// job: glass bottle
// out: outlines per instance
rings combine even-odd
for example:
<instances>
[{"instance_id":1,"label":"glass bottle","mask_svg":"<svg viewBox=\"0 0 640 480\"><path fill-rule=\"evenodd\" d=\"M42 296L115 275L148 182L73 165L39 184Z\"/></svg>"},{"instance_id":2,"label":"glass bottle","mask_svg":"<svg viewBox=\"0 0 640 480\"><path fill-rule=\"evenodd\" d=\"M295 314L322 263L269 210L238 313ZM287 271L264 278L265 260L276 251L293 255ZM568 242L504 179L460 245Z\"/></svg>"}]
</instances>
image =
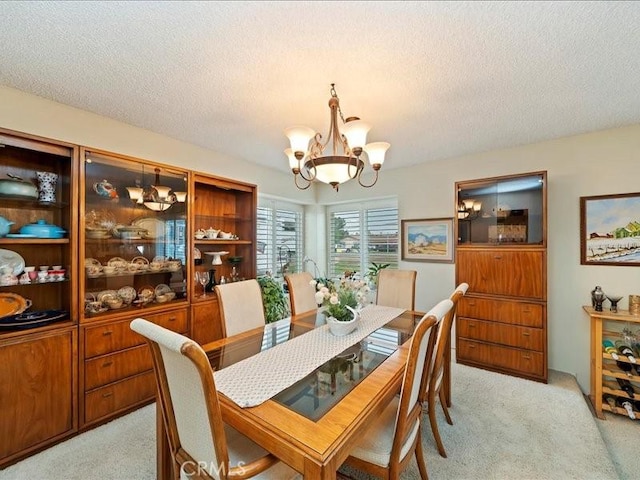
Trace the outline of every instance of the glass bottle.
<instances>
[{"instance_id":1,"label":"glass bottle","mask_svg":"<svg viewBox=\"0 0 640 480\"><path fill-rule=\"evenodd\" d=\"M209 272L209 282L206 284L205 289L206 292L212 292L216 284L215 273L215 269L210 269Z\"/></svg>"}]
</instances>

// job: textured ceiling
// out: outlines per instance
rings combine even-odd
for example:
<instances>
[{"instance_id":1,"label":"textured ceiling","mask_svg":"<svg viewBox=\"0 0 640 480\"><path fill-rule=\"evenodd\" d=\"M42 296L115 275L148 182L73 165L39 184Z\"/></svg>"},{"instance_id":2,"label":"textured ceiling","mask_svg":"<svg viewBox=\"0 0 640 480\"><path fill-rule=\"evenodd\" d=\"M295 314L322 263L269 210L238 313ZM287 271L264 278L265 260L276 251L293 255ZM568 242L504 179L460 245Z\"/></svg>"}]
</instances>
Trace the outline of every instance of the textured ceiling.
<instances>
[{"instance_id":1,"label":"textured ceiling","mask_svg":"<svg viewBox=\"0 0 640 480\"><path fill-rule=\"evenodd\" d=\"M329 121L329 84L335 81L344 116L356 115L373 124L368 141L390 141L386 169L636 123L640 123L640 2L140 2L38 2L0 1L0 83L237 157L287 171L283 149L288 146L282 129L295 124L307 125L326 135Z\"/></svg>"}]
</instances>

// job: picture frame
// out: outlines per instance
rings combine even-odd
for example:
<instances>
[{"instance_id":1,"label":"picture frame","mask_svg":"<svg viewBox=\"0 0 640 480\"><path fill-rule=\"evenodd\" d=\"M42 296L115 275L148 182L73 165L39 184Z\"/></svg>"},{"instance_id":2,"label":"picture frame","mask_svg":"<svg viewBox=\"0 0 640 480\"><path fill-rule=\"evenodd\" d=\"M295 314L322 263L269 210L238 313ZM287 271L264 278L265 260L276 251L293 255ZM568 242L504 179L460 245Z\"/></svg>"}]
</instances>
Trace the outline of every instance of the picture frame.
<instances>
[{"instance_id":1,"label":"picture frame","mask_svg":"<svg viewBox=\"0 0 640 480\"><path fill-rule=\"evenodd\" d=\"M407 261L416 261L446 263L454 263L454 226L452 217L445 218L417 219L401 220L401 259Z\"/></svg>"},{"instance_id":2,"label":"picture frame","mask_svg":"<svg viewBox=\"0 0 640 480\"><path fill-rule=\"evenodd\" d=\"M640 266L640 193L630 193L580 197L580 212L581 222L580 227L581 265Z\"/></svg>"}]
</instances>

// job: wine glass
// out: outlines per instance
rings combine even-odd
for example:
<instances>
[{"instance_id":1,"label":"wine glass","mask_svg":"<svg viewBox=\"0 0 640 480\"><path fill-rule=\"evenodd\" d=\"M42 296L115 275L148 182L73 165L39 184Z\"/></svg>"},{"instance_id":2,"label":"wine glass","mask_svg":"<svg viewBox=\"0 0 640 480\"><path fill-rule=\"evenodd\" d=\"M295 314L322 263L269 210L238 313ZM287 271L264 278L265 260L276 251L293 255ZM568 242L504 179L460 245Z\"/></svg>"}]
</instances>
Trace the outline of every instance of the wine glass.
<instances>
[{"instance_id":1,"label":"wine glass","mask_svg":"<svg viewBox=\"0 0 640 480\"><path fill-rule=\"evenodd\" d=\"M202 272L196 272L196 280L201 284L203 288L203 292L202 297L208 296L206 294L206 287L205 287L209 280L209 273L205 271L200 271Z\"/></svg>"}]
</instances>

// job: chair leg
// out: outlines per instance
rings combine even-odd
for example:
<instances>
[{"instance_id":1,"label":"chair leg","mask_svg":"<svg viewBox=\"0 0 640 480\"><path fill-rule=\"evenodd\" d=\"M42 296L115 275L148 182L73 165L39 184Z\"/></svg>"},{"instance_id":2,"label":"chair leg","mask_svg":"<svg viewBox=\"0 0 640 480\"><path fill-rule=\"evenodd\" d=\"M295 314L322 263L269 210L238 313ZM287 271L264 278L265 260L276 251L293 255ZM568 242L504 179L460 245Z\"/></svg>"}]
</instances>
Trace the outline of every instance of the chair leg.
<instances>
[{"instance_id":1,"label":"chair leg","mask_svg":"<svg viewBox=\"0 0 640 480\"><path fill-rule=\"evenodd\" d=\"M428 475L422 447L422 436L419 431L418 435L415 452L417 462L420 476L422 480L428 480Z\"/></svg>"},{"instance_id":2,"label":"chair leg","mask_svg":"<svg viewBox=\"0 0 640 480\"><path fill-rule=\"evenodd\" d=\"M444 458L447 458L446 452L443 445L441 438L439 434L438 426L435 411L435 395L429 397L428 411L431 428L435 439L439 454Z\"/></svg>"},{"instance_id":3,"label":"chair leg","mask_svg":"<svg viewBox=\"0 0 640 480\"><path fill-rule=\"evenodd\" d=\"M440 390L439 394L440 402L448 424L453 426L453 423L449 413L448 410L446 402L446 395L444 391Z\"/></svg>"}]
</instances>

